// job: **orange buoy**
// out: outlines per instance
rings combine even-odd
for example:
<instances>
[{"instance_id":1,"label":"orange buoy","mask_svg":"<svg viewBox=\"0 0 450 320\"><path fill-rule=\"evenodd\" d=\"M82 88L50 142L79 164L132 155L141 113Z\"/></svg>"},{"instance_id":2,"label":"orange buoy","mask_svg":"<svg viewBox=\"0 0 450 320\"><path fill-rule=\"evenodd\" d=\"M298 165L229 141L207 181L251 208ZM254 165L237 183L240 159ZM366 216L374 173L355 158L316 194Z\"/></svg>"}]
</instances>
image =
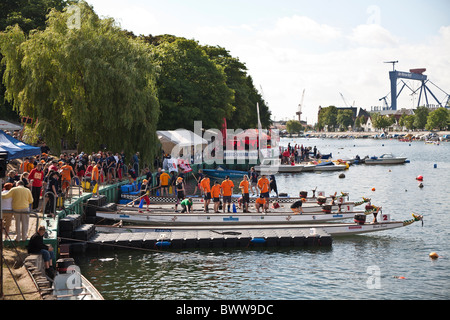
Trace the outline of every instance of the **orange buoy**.
<instances>
[{"instance_id":1,"label":"orange buoy","mask_svg":"<svg viewBox=\"0 0 450 320\"><path fill-rule=\"evenodd\" d=\"M398 279L407 279L403 276L399 276Z\"/></svg>"},{"instance_id":2,"label":"orange buoy","mask_svg":"<svg viewBox=\"0 0 450 320\"><path fill-rule=\"evenodd\" d=\"M423 181L423 177L424 176L420 175L416 177L416 180L421 181Z\"/></svg>"},{"instance_id":3,"label":"orange buoy","mask_svg":"<svg viewBox=\"0 0 450 320\"><path fill-rule=\"evenodd\" d=\"M435 259L439 258L439 255L435 252L431 252L429 255L429 256L431 259Z\"/></svg>"},{"instance_id":4,"label":"orange buoy","mask_svg":"<svg viewBox=\"0 0 450 320\"><path fill-rule=\"evenodd\" d=\"M376 189L374 187L370 190L375 191Z\"/></svg>"}]
</instances>

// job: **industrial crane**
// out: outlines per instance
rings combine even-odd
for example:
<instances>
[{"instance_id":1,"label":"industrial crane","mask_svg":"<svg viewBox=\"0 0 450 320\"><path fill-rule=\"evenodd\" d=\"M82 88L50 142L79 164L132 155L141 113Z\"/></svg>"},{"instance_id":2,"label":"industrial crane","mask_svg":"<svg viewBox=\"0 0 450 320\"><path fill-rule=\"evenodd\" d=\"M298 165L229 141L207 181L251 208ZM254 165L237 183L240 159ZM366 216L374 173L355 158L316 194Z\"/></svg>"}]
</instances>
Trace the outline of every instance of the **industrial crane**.
<instances>
[{"instance_id":1,"label":"industrial crane","mask_svg":"<svg viewBox=\"0 0 450 320\"><path fill-rule=\"evenodd\" d=\"M297 113L296 111L296 115L298 115L298 121L301 122L301 120L302 108L304 99L305 89L303 91L301 102L298 106L299 107Z\"/></svg>"}]
</instances>

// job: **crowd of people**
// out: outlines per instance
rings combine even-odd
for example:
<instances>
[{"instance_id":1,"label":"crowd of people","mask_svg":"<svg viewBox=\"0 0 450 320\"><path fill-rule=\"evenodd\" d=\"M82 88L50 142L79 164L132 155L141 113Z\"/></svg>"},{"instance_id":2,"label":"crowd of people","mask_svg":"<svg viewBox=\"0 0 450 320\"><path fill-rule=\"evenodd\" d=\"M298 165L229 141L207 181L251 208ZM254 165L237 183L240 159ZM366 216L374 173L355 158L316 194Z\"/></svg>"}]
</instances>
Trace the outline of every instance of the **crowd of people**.
<instances>
[{"instance_id":1,"label":"crowd of people","mask_svg":"<svg viewBox=\"0 0 450 320\"><path fill-rule=\"evenodd\" d=\"M16 225L16 241L25 241L27 238L30 212L44 212L54 217L56 199L66 199L69 195L71 185L81 185L82 180L90 181L93 190L97 184L121 182L127 179L131 181L138 176L139 168L139 152L132 156L132 164L125 165L125 158L124 153L100 152L88 154L82 152L78 154L74 153L61 153L59 157L49 154L49 149L44 143L41 147L41 154L30 157L25 157L18 168L9 170L3 180L2 191L2 205L4 226L8 234L13 217ZM96 192L98 196L98 187Z\"/></svg>"},{"instance_id":2,"label":"crowd of people","mask_svg":"<svg viewBox=\"0 0 450 320\"><path fill-rule=\"evenodd\" d=\"M288 164L305 162L310 161L314 159L321 159L321 154L318 150L316 146L312 147L304 147L302 143L302 145L295 144L293 147L289 142L287 148L280 153L281 164Z\"/></svg>"},{"instance_id":3,"label":"crowd of people","mask_svg":"<svg viewBox=\"0 0 450 320\"><path fill-rule=\"evenodd\" d=\"M175 212L178 212L178 205L182 206L182 212L186 212L190 213L192 210L192 198L186 195L185 174L181 168L177 174L174 170L168 174L163 168L158 168L154 178L150 170L146 167L145 172L145 178L142 183L138 200L141 199L147 204L147 211L149 211L150 200L148 196L152 194L163 196L174 196L176 199L175 208ZM194 196L199 191L204 200L204 206L203 211L208 214L211 200L213 204L213 210L215 213L224 212L231 212L232 198L235 186L233 181L227 175L223 181L217 181L211 182L210 178L200 169L197 174L192 174L196 181L193 194ZM270 179L264 174L260 176L252 166L247 175L244 175L238 186L241 192L241 196L238 200L238 207L245 212L249 212L250 194L258 197L255 205L257 212L267 212L269 205L270 192L274 191L278 197L278 193L275 176L271 174ZM144 213L141 209L139 212Z\"/></svg>"}]
</instances>

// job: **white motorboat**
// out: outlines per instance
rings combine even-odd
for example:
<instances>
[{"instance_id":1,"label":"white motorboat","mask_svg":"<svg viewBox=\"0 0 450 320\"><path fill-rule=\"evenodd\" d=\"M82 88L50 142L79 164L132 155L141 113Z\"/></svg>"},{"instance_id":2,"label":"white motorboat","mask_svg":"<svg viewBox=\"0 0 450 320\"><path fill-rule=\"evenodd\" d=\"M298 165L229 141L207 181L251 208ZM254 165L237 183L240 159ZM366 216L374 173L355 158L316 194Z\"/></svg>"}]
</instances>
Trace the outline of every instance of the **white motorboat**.
<instances>
[{"instance_id":1,"label":"white motorboat","mask_svg":"<svg viewBox=\"0 0 450 320\"><path fill-rule=\"evenodd\" d=\"M397 157L395 156L391 153L387 153L385 154L384 154L379 157L374 157L368 158L365 160L365 164L373 165L380 164L404 164L407 158L405 157Z\"/></svg>"},{"instance_id":2,"label":"white motorboat","mask_svg":"<svg viewBox=\"0 0 450 320\"><path fill-rule=\"evenodd\" d=\"M339 171L344 170L348 168L348 164L337 164L331 161L327 162L323 162L316 165L314 169L315 172L320 171Z\"/></svg>"},{"instance_id":3,"label":"white motorboat","mask_svg":"<svg viewBox=\"0 0 450 320\"><path fill-rule=\"evenodd\" d=\"M265 159L261 164L254 167L256 172L260 172L260 174L270 175L280 173L298 173L302 172L304 166L303 165L295 164L281 164L279 159L275 159L271 160L269 159Z\"/></svg>"}]
</instances>

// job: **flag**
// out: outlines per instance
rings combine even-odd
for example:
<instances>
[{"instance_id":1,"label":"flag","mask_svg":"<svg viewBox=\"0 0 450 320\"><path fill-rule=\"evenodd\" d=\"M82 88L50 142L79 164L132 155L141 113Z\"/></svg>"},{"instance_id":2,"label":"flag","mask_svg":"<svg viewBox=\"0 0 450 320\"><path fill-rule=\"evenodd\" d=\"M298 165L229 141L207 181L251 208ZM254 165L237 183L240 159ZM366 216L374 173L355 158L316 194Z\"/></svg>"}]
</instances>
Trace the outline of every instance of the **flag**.
<instances>
[{"instance_id":1,"label":"flag","mask_svg":"<svg viewBox=\"0 0 450 320\"><path fill-rule=\"evenodd\" d=\"M192 169L188 163L184 160L182 159L178 159L178 165L182 170L183 168L183 171L187 173L187 172L191 172L192 170Z\"/></svg>"},{"instance_id":2,"label":"flag","mask_svg":"<svg viewBox=\"0 0 450 320\"><path fill-rule=\"evenodd\" d=\"M173 171L178 172L177 161L177 159L167 159L168 167L168 169L169 173Z\"/></svg>"}]
</instances>

